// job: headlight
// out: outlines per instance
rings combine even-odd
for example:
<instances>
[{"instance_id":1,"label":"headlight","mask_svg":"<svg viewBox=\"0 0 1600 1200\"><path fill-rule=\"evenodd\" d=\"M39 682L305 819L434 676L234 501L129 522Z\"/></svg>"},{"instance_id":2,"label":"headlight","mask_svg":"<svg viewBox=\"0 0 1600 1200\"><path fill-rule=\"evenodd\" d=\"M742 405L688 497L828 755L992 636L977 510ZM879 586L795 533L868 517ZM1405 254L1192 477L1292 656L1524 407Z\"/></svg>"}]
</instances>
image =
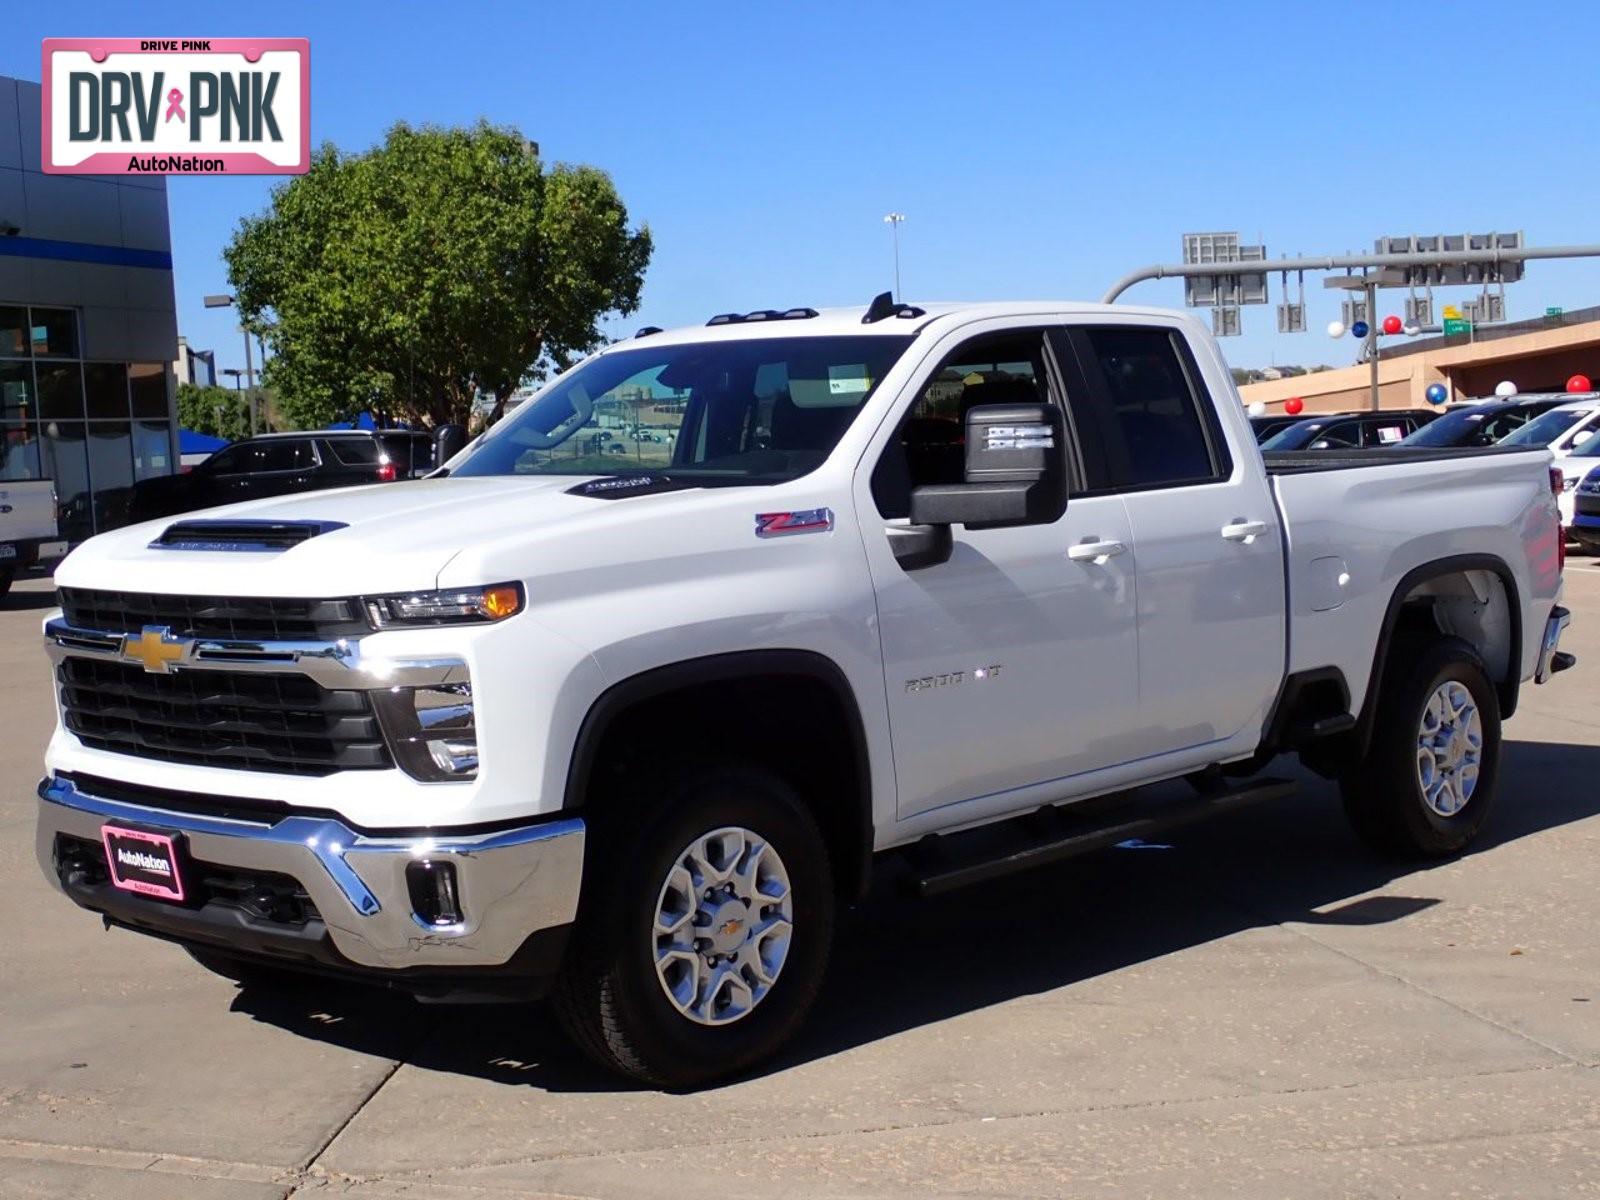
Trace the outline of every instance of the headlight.
<instances>
[{"instance_id":1,"label":"headlight","mask_svg":"<svg viewBox=\"0 0 1600 1200\"><path fill-rule=\"evenodd\" d=\"M471 683L394 688L372 694L379 720L397 764L413 778L424 781L462 781L474 778L479 767Z\"/></svg>"},{"instance_id":2,"label":"headlight","mask_svg":"<svg viewBox=\"0 0 1600 1200\"><path fill-rule=\"evenodd\" d=\"M369 619L375 629L384 629L399 626L426 626L494 622L510 617L522 609L524 596L521 584L504 583L482 587L454 589L380 597L369 597L364 600Z\"/></svg>"},{"instance_id":3,"label":"headlight","mask_svg":"<svg viewBox=\"0 0 1600 1200\"><path fill-rule=\"evenodd\" d=\"M1577 477L1573 476L1565 476L1563 483L1563 491L1573 491L1577 486L1579 481Z\"/></svg>"}]
</instances>

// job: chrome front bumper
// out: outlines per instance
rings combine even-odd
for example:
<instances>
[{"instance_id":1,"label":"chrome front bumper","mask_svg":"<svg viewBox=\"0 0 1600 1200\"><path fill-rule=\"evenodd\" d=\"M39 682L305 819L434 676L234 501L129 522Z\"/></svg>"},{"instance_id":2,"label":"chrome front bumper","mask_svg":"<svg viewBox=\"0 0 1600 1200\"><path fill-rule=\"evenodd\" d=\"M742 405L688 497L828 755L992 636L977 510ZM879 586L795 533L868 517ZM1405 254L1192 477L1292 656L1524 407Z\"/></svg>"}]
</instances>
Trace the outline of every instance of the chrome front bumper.
<instances>
[{"instance_id":1,"label":"chrome front bumper","mask_svg":"<svg viewBox=\"0 0 1600 1200\"><path fill-rule=\"evenodd\" d=\"M583 820L565 819L483 834L434 833L403 837L372 837L355 832L335 818L291 815L274 821L222 818L124 802L88 794L70 780L57 777L41 782L35 853L46 878L71 897L56 868L58 834L100 845L104 822L120 822L182 834L190 857L203 863L288 876L296 880L311 898L338 954L359 967L382 970L475 968L505 965L533 933L574 921L581 882L585 832ZM431 926L414 912L406 876L407 863L424 860L455 865L462 919L458 925ZM135 905L180 941L182 918L195 910L118 892L118 903Z\"/></svg>"},{"instance_id":2,"label":"chrome front bumper","mask_svg":"<svg viewBox=\"0 0 1600 1200\"><path fill-rule=\"evenodd\" d=\"M1566 608L1558 605L1552 611L1547 621L1543 636L1534 678L1535 684L1542 684L1548 681L1552 675L1573 665L1576 660L1572 655L1561 653L1558 648L1560 637L1570 621L1570 613Z\"/></svg>"}]
</instances>

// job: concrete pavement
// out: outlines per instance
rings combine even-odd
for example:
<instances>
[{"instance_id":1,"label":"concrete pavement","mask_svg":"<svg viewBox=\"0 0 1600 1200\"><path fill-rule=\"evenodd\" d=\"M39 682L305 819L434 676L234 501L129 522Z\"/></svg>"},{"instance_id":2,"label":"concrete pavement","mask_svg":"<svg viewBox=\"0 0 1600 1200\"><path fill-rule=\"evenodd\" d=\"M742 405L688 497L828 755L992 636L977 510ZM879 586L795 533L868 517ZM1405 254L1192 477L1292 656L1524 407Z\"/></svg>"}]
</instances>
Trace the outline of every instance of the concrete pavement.
<instances>
[{"instance_id":1,"label":"concrete pavement","mask_svg":"<svg viewBox=\"0 0 1600 1200\"><path fill-rule=\"evenodd\" d=\"M541 1008L422 1008L402 998L314 983L289 993L238 988L201 970L178 948L101 926L46 887L32 861L33 786L50 723L48 675L35 633L49 585L29 581L0 604L0 774L0 1196L105 1197L461 1196L677 1197L710 1187L744 1196L1569 1196L1600 1192L1600 866L1600 687L1600 570L1579 559L1567 576L1578 669L1525 696L1508 734L1499 805L1486 838L1465 859L1415 872L1374 861L1346 832L1332 787L1310 778L1298 799L1173 836L1169 848L1120 850L918 904L884 891L847 920L824 997L804 1039L782 1062L758 1077L690 1096L636 1090L595 1071L561 1041Z\"/></svg>"}]
</instances>

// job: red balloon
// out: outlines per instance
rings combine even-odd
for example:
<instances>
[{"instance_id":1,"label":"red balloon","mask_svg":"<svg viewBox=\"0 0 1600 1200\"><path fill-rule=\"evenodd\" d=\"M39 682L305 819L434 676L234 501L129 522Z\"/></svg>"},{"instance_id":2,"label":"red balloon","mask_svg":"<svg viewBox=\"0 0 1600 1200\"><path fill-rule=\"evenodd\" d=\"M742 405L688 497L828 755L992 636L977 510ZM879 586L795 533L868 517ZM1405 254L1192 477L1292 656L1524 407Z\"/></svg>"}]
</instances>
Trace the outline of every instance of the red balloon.
<instances>
[{"instance_id":1,"label":"red balloon","mask_svg":"<svg viewBox=\"0 0 1600 1200\"><path fill-rule=\"evenodd\" d=\"M1403 323L1399 317L1394 315L1389 315L1384 318L1382 324L1383 333L1391 335L1400 333L1403 327Z\"/></svg>"},{"instance_id":2,"label":"red balloon","mask_svg":"<svg viewBox=\"0 0 1600 1200\"><path fill-rule=\"evenodd\" d=\"M1589 377L1580 373L1572 375L1566 382L1566 392L1587 392L1593 390L1591 381Z\"/></svg>"},{"instance_id":3,"label":"red balloon","mask_svg":"<svg viewBox=\"0 0 1600 1200\"><path fill-rule=\"evenodd\" d=\"M1303 410L1304 406L1303 400L1298 397L1294 397L1287 400L1285 404L1285 410L1288 415L1297 415Z\"/></svg>"}]
</instances>

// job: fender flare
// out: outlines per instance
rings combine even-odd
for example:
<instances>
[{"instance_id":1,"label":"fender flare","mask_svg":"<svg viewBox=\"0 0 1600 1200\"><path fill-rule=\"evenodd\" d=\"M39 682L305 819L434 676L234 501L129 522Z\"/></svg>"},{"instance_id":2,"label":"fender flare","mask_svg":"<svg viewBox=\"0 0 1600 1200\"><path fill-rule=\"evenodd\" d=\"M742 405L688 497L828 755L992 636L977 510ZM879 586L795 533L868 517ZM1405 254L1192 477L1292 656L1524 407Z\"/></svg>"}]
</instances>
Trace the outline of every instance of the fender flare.
<instances>
[{"instance_id":1,"label":"fender flare","mask_svg":"<svg viewBox=\"0 0 1600 1200\"><path fill-rule=\"evenodd\" d=\"M823 685L836 698L844 715L859 802L855 829L859 851L857 862L844 864L856 891L864 888L869 877L874 840L873 796L869 747L859 704L847 677L833 660L818 652L794 649L770 649L723 653L674 662L643 671L611 685L593 701L583 719L569 762L561 810L581 810L585 801L585 786L595 767L597 754L610 727L619 716L641 703L683 688L743 680L801 677Z\"/></svg>"},{"instance_id":2,"label":"fender flare","mask_svg":"<svg viewBox=\"0 0 1600 1200\"><path fill-rule=\"evenodd\" d=\"M1433 579L1468 571L1488 571L1496 575L1505 591L1510 619L1509 673L1507 679L1493 681L1499 698L1502 720L1512 716L1517 707L1522 657L1522 605L1515 579L1507 563L1498 556L1486 554L1463 554L1429 561L1411 569L1398 581L1390 598L1378 636L1372 667L1354 732L1357 757L1364 757L1369 748L1376 716L1378 695L1405 599L1416 587Z\"/></svg>"}]
</instances>

